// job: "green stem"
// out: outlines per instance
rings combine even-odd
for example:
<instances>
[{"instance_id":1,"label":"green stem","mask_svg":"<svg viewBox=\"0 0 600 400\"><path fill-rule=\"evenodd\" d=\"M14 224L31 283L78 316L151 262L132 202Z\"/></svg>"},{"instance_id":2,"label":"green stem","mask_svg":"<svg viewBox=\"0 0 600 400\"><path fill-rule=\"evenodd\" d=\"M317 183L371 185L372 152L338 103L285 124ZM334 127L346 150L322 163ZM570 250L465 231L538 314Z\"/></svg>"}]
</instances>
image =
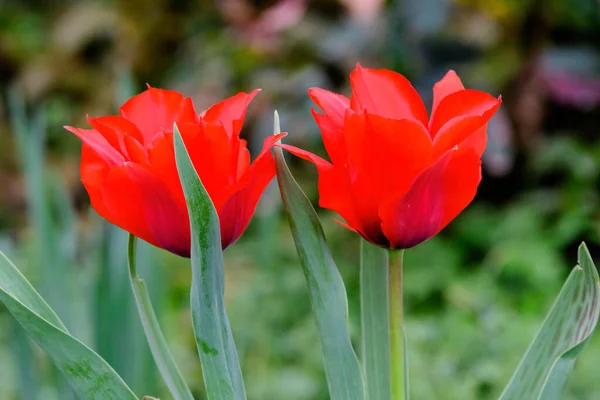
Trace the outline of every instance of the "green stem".
<instances>
[{"instance_id":1,"label":"green stem","mask_svg":"<svg viewBox=\"0 0 600 400\"><path fill-rule=\"evenodd\" d=\"M406 378L406 372L403 327L403 307L402 274L404 249L397 252L390 253L389 276L389 328L391 399L394 400L404 400L408 399L408 382Z\"/></svg>"},{"instance_id":2,"label":"green stem","mask_svg":"<svg viewBox=\"0 0 600 400\"><path fill-rule=\"evenodd\" d=\"M362 356L368 399L373 400L390 400L390 350L388 314L388 265L389 259L387 250L373 245L365 240L361 240L360 284L362 339Z\"/></svg>"},{"instance_id":3,"label":"green stem","mask_svg":"<svg viewBox=\"0 0 600 400\"><path fill-rule=\"evenodd\" d=\"M193 400L193 396L176 364L169 350L165 339L160 328L158 320L152 306L150 298L144 281L138 277L136 265L136 237L130 234L128 244L128 263L130 280L138 311L145 334L151 351L160 373L175 400Z\"/></svg>"}]
</instances>

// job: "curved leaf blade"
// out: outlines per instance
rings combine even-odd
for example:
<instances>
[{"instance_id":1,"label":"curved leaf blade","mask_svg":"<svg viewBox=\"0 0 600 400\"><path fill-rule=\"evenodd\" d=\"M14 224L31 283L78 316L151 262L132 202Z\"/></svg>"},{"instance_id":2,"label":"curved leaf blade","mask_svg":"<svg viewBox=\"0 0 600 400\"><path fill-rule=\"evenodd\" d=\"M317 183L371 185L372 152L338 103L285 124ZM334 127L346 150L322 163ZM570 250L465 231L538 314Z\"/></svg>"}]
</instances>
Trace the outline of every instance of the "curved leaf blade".
<instances>
[{"instance_id":1,"label":"curved leaf blade","mask_svg":"<svg viewBox=\"0 0 600 400\"><path fill-rule=\"evenodd\" d=\"M202 366L207 395L210 400L241 399L246 398L242 375L234 342L224 304L224 271L219 220L217 213L193 165L177 126L174 125L174 144L177 166L189 213L192 234L191 249L192 278L191 293L191 305L195 337Z\"/></svg>"},{"instance_id":2,"label":"curved leaf blade","mask_svg":"<svg viewBox=\"0 0 600 400\"><path fill-rule=\"evenodd\" d=\"M285 210L308 286L312 308L315 315L321 340L324 363L331 400L365 400L365 390L360 366L350 340L348 325L348 307L346 293L343 281L330 253L317 214L289 170L283 156L281 148L274 148L278 183ZM275 133L280 133L278 116L276 112L275 117Z\"/></svg>"},{"instance_id":3,"label":"curved leaf blade","mask_svg":"<svg viewBox=\"0 0 600 400\"><path fill-rule=\"evenodd\" d=\"M146 338L156 364L159 370L161 375L175 400L194 400L193 396L172 356L167 343L162 332L158 319L156 315L144 280L137 275L136 258L136 237L129 233L128 246L128 261L130 282L141 322Z\"/></svg>"},{"instance_id":4,"label":"curved leaf blade","mask_svg":"<svg viewBox=\"0 0 600 400\"><path fill-rule=\"evenodd\" d=\"M584 348L597 323L600 306L600 291L598 274L586 246L583 242L578 251L578 265L574 267L557 298L542 327L530 346L515 373L499 399L504 400L540 399L551 400L560 398L568 377L574 366L575 358Z\"/></svg>"},{"instance_id":5,"label":"curved leaf blade","mask_svg":"<svg viewBox=\"0 0 600 400\"><path fill-rule=\"evenodd\" d=\"M98 354L69 334L54 312L40 296L15 266L0 251L0 299L15 318L48 355L65 376L67 380L79 396L84 399L97 400L119 400L136 399L135 395L113 369Z\"/></svg>"}]
</instances>

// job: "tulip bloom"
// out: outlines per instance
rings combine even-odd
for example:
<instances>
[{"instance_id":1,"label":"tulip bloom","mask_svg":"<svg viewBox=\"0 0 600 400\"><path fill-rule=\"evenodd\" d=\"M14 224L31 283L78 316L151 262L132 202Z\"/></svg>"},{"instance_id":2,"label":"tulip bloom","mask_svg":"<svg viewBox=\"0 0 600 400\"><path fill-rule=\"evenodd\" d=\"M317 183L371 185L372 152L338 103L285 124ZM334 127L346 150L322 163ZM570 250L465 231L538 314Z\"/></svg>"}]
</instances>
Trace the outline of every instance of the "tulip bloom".
<instances>
[{"instance_id":1,"label":"tulip bloom","mask_svg":"<svg viewBox=\"0 0 600 400\"><path fill-rule=\"evenodd\" d=\"M80 171L82 181L90 197L92 205L99 214L111 222L145 241L184 257L190 256L190 226L187 208L176 165L173 140L173 126L177 124L194 166L219 215L222 245L223 249L237 240L247 227L263 190L276 174L274 161L269 149L281 136L266 138L262 151L251 164L245 140L239 138L247 106L258 91L238 94L212 106L201 115L197 114L191 100L174 91L151 88L129 100L120 108L120 115L86 119L93 129L65 128L79 137L83 143Z\"/></svg>"},{"instance_id":2,"label":"tulip bloom","mask_svg":"<svg viewBox=\"0 0 600 400\"><path fill-rule=\"evenodd\" d=\"M480 91L464 89L460 79L452 70L433 87L434 100L430 119L419 95L406 78L394 71L366 69L359 65L350 75L352 90L350 98L318 88L309 89L309 95L324 113L312 112L321 131L325 147L331 162L292 146L282 145L289 151L314 163L318 169L320 202L321 206L335 211L345 219L347 227L357 232L370 242L383 247L395 249L410 248L435 235L447 225L472 201L481 178L481 157L487 142L486 124L501 104L501 99Z\"/></svg>"}]
</instances>

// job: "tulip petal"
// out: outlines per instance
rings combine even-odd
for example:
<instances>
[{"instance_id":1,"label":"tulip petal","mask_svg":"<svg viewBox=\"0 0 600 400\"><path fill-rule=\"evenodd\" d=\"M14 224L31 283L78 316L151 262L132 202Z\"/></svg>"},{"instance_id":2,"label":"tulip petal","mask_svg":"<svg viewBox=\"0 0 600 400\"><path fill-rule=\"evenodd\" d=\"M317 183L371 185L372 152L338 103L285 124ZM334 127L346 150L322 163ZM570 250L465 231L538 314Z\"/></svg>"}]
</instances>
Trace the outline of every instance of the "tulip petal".
<instances>
[{"instance_id":1,"label":"tulip petal","mask_svg":"<svg viewBox=\"0 0 600 400\"><path fill-rule=\"evenodd\" d=\"M271 152L271 148L275 143L287 134L284 133L267 137L264 141L262 151L255 159L241 178L237 183L226 189L226 193L220 196L214 196L222 200L215 201L215 207L219 215L221 230L222 245L223 249L234 243L242 234L246 229L254 213L259 200L266 187L274 177L276 173L274 159Z\"/></svg>"},{"instance_id":2,"label":"tulip petal","mask_svg":"<svg viewBox=\"0 0 600 400\"><path fill-rule=\"evenodd\" d=\"M451 94L455 92L460 91L465 89L460 79L454 70L450 70L441 80L434 85L433 90L433 102L431 115L434 115L438 106L442 99Z\"/></svg>"},{"instance_id":3,"label":"tulip petal","mask_svg":"<svg viewBox=\"0 0 600 400\"><path fill-rule=\"evenodd\" d=\"M477 132L479 137L472 142L472 147L477 147L477 152L481 155L485 148L485 142L488 138L485 134L486 126L489 121L500 106L500 102L497 102L495 106L483 112L482 116L474 116L470 115L453 118L443 125L433 139L434 155L435 159L454 147L462 143ZM483 135L481 132L483 129Z\"/></svg>"},{"instance_id":4,"label":"tulip petal","mask_svg":"<svg viewBox=\"0 0 600 400\"><path fill-rule=\"evenodd\" d=\"M284 144L279 144L278 146L305 160L312 162L318 169L318 170L325 169L333 168L333 165L329 162L321 157L310 152L299 148L295 146Z\"/></svg>"},{"instance_id":5,"label":"tulip petal","mask_svg":"<svg viewBox=\"0 0 600 400\"><path fill-rule=\"evenodd\" d=\"M330 119L333 124L339 127L343 126L345 114L345 110L350 107L350 100L345 96L322 89L318 88L310 88L308 91L309 96L325 114Z\"/></svg>"},{"instance_id":6,"label":"tulip petal","mask_svg":"<svg viewBox=\"0 0 600 400\"><path fill-rule=\"evenodd\" d=\"M220 192L223 187L236 183L237 170L236 166L239 155L233 147L231 141L240 139L236 137L230 140L229 136L222 124L218 123L209 123L203 121L199 124L178 125L181 134L197 173L201 179L206 190L212 198L214 193Z\"/></svg>"},{"instance_id":7,"label":"tulip petal","mask_svg":"<svg viewBox=\"0 0 600 400\"><path fill-rule=\"evenodd\" d=\"M279 146L297 156L313 163L317 168L319 176L318 184L319 198L319 205L324 208L337 212L347 223L347 227L360 233L364 236L367 233L361 224L356 212L356 208L354 202L354 196L349 183L347 171L341 166L335 166L317 155L291 145L281 144Z\"/></svg>"},{"instance_id":8,"label":"tulip petal","mask_svg":"<svg viewBox=\"0 0 600 400\"><path fill-rule=\"evenodd\" d=\"M79 137L85 145L86 145L108 164L112 166L122 164L125 160L123 154L112 146L111 145L104 136L94 129L89 130L76 128L65 126L64 128Z\"/></svg>"},{"instance_id":9,"label":"tulip petal","mask_svg":"<svg viewBox=\"0 0 600 400\"><path fill-rule=\"evenodd\" d=\"M120 107L120 112L121 116L132 122L138 128L142 135L144 145L149 144L157 133L163 131L168 132L172 132L174 123L193 123L199 121L190 98L186 98L181 94L177 92L168 90L149 88L149 89L133 97Z\"/></svg>"},{"instance_id":10,"label":"tulip petal","mask_svg":"<svg viewBox=\"0 0 600 400\"><path fill-rule=\"evenodd\" d=\"M91 203L94 209L101 215L106 215L107 213L103 198L101 192L102 184L111 167L100 155L88 145L84 143L82 147L80 170L81 180L90 198Z\"/></svg>"},{"instance_id":11,"label":"tulip petal","mask_svg":"<svg viewBox=\"0 0 600 400\"><path fill-rule=\"evenodd\" d=\"M356 68L350 75L351 84L353 91L351 101L354 111L360 112L365 108L369 113L392 119L410 119L418 121L426 126L428 120L427 111L418 93L407 79L400 74L393 71L382 69L378 70L363 68L358 64Z\"/></svg>"},{"instance_id":12,"label":"tulip petal","mask_svg":"<svg viewBox=\"0 0 600 400\"><path fill-rule=\"evenodd\" d=\"M459 147L469 147L473 149L480 158L483 154L486 148L487 140L487 123L470 136L460 143Z\"/></svg>"},{"instance_id":13,"label":"tulip petal","mask_svg":"<svg viewBox=\"0 0 600 400\"><path fill-rule=\"evenodd\" d=\"M164 183L150 170L134 163L125 163L124 165L112 168L105 178L102 187L102 194L107 212L103 217L138 237L152 244L184 257L189 257L190 247L190 230L187 209L174 199L169 192L164 190Z\"/></svg>"},{"instance_id":14,"label":"tulip petal","mask_svg":"<svg viewBox=\"0 0 600 400\"><path fill-rule=\"evenodd\" d=\"M203 120L209 123L220 123L224 126L229 138L238 137L244 122L246 111L249 104L252 100L260 91L260 89L256 89L250 93L241 92L218 103L212 106L204 112L201 116Z\"/></svg>"},{"instance_id":15,"label":"tulip petal","mask_svg":"<svg viewBox=\"0 0 600 400\"><path fill-rule=\"evenodd\" d=\"M331 161L337 164L344 164L346 161L346 147L343 129L343 123L341 126L335 125L327 115L320 114L314 109L311 110L316 123L320 130L324 146Z\"/></svg>"},{"instance_id":16,"label":"tulip petal","mask_svg":"<svg viewBox=\"0 0 600 400\"><path fill-rule=\"evenodd\" d=\"M138 128L131 122L120 116L105 116L103 117L95 118L87 117L87 120L90 125L105 137L110 144L116 149L120 149L123 154L127 154L123 137L128 136L143 144L143 138Z\"/></svg>"},{"instance_id":17,"label":"tulip petal","mask_svg":"<svg viewBox=\"0 0 600 400\"><path fill-rule=\"evenodd\" d=\"M140 164L145 165L149 165L149 159L148 155L147 150L143 145L131 136L124 136L123 139L125 147L125 151L128 157L129 161Z\"/></svg>"},{"instance_id":18,"label":"tulip petal","mask_svg":"<svg viewBox=\"0 0 600 400\"><path fill-rule=\"evenodd\" d=\"M337 94L318 88L311 88L308 92L311 98L325 114L320 114L314 109L311 110L316 122L320 129L325 148L332 162L336 164L344 164L346 159L345 142L343 132L344 118L346 110L349 108L349 99L342 95Z\"/></svg>"},{"instance_id":19,"label":"tulip petal","mask_svg":"<svg viewBox=\"0 0 600 400\"><path fill-rule=\"evenodd\" d=\"M150 167L153 173L163 184L163 192L166 189L171 196L179 205L179 207L185 208L186 206L184 194L181 185L174 155L173 133L166 133L162 132L154 137L153 141L148 146L148 155Z\"/></svg>"},{"instance_id":20,"label":"tulip petal","mask_svg":"<svg viewBox=\"0 0 600 400\"><path fill-rule=\"evenodd\" d=\"M429 130L432 138L434 138L440 129L453 118L471 116L482 116L497 108L501 102L501 98L496 98L487 93L475 90L466 89L452 93L443 98L438 105L429 122Z\"/></svg>"},{"instance_id":21,"label":"tulip petal","mask_svg":"<svg viewBox=\"0 0 600 400\"><path fill-rule=\"evenodd\" d=\"M391 194L401 191L406 191L419 172L431 163L432 145L428 132L422 124L413 120L397 120L384 118L369 114L358 114L348 113L345 125L345 132L347 151L347 167L350 184L355 195L355 202L360 219L369 238L382 236L378 213L380 202Z\"/></svg>"},{"instance_id":22,"label":"tulip petal","mask_svg":"<svg viewBox=\"0 0 600 400\"><path fill-rule=\"evenodd\" d=\"M424 171L416 178L408 192L396 194L383 203L379 212L382 222L382 231L389 240L391 248L410 248L428 239L436 234L458 215L474 198L477 187L481 179L481 161L473 149L468 147L452 149Z\"/></svg>"},{"instance_id":23,"label":"tulip petal","mask_svg":"<svg viewBox=\"0 0 600 400\"><path fill-rule=\"evenodd\" d=\"M89 124L106 138L113 147L120 150L127 160L142 164L148 164L148 157L145 149L142 144L143 140L141 133L135 125L121 116L106 116L97 118L87 118Z\"/></svg>"},{"instance_id":24,"label":"tulip petal","mask_svg":"<svg viewBox=\"0 0 600 400\"><path fill-rule=\"evenodd\" d=\"M235 176L237 180L241 179L245 172L248 168L250 164L250 159L251 159L249 150L247 148L247 141L240 138L238 148L238 154L236 172Z\"/></svg>"}]
</instances>

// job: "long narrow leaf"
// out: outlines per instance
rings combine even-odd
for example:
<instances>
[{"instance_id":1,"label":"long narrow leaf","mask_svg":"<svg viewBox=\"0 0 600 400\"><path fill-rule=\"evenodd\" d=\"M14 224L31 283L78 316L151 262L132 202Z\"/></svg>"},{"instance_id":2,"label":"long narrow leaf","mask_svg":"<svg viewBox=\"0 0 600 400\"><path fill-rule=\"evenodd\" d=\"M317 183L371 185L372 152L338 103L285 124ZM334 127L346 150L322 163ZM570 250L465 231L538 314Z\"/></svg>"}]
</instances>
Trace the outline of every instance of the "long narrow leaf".
<instances>
[{"instance_id":1,"label":"long narrow leaf","mask_svg":"<svg viewBox=\"0 0 600 400\"><path fill-rule=\"evenodd\" d=\"M11 339L14 355L19 373L19 391L21 398L28 399L35 399L37 396L37 390L40 386L40 380L37 374L36 368L36 362L33 350L33 343L27 335L23 335L22 327L15 321L10 321L11 333Z\"/></svg>"},{"instance_id":2,"label":"long narrow leaf","mask_svg":"<svg viewBox=\"0 0 600 400\"><path fill-rule=\"evenodd\" d=\"M574 267L540 330L500 398L502 400L542 399L547 400L560 399L566 382L575 362L575 358L581 351L587 342L597 323L600 301L598 275L585 244L581 244L578 254L578 265Z\"/></svg>"},{"instance_id":3,"label":"long narrow leaf","mask_svg":"<svg viewBox=\"0 0 600 400\"><path fill-rule=\"evenodd\" d=\"M137 275L136 262L136 237L130 234L128 245L128 260L130 281L138 311L147 340L155 361L164 380L175 400L193 400L193 396L175 362L170 352L152 305L144 280Z\"/></svg>"},{"instance_id":4,"label":"long narrow leaf","mask_svg":"<svg viewBox=\"0 0 600 400\"><path fill-rule=\"evenodd\" d=\"M315 211L289 171L280 148L275 148L275 154L278 182L286 213L292 232L308 286L311 303L315 315L323 349L323 358L331 400L365 400L365 390L360 366L350 340L348 327L347 300L344 284L327 246L322 228ZM279 133L279 120L276 112L275 117L275 133Z\"/></svg>"},{"instance_id":5,"label":"long narrow leaf","mask_svg":"<svg viewBox=\"0 0 600 400\"><path fill-rule=\"evenodd\" d=\"M360 288L361 304L362 350L363 367L365 372L365 382L367 390L368 400L390 400L391 396L390 387L390 359L388 303L388 267L389 259L387 250L374 245L361 238Z\"/></svg>"},{"instance_id":6,"label":"long narrow leaf","mask_svg":"<svg viewBox=\"0 0 600 400\"><path fill-rule=\"evenodd\" d=\"M111 367L99 356L92 350L70 335L56 315L13 264L0 251L0 299L15 318L49 356L57 367L61 370L72 387L81 398L88 400L118 400L137 399L133 393Z\"/></svg>"},{"instance_id":7,"label":"long narrow leaf","mask_svg":"<svg viewBox=\"0 0 600 400\"><path fill-rule=\"evenodd\" d=\"M224 303L224 271L219 220L213 204L195 170L177 126L174 126L174 144L178 171L186 200L190 219L192 236L191 247L192 280L191 291L191 304L194 330L198 350L203 370L205 384L209 400L246 399L241 370Z\"/></svg>"}]
</instances>

